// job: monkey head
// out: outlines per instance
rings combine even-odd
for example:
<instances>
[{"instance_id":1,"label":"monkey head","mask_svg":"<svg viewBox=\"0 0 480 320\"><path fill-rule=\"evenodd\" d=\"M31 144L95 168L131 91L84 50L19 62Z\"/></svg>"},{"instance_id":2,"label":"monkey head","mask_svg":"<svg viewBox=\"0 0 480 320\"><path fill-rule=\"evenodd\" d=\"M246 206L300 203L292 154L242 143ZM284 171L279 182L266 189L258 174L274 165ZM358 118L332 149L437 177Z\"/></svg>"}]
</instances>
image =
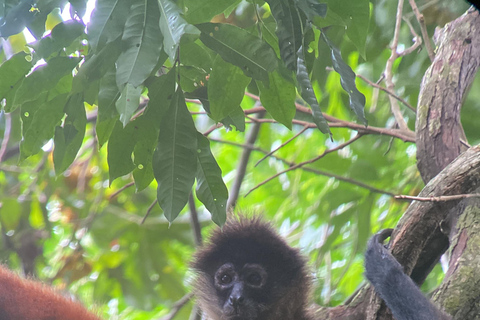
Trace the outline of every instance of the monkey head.
<instances>
[{"instance_id":1,"label":"monkey head","mask_svg":"<svg viewBox=\"0 0 480 320\"><path fill-rule=\"evenodd\" d=\"M255 320L284 319L286 315L290 315L289 319L303 319L308 300L311 282L308 275L304 258L300 255L299 251L289 246L275 231L270 225L257 217L253 218L240 217L228 220L224 227L215 231L211 237L209 242L199 249L194 258L192 265L197 274L194 286L194 291L197 297L198 303L209 320Z\"/></svg>"}]
</instances>

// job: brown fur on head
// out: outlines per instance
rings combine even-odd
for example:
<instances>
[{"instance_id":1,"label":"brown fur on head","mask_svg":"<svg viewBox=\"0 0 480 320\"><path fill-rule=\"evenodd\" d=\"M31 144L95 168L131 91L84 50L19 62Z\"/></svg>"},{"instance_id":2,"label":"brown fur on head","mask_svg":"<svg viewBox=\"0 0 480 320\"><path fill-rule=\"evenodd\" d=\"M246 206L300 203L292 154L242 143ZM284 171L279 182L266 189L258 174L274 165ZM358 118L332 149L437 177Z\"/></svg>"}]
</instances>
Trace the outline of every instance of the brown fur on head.
<instances>
[{"instance_id":1,"label":"brown fur on head","mask_svg":"<svg viewBox=\"0 0 480 320\"><path fill-rule=\"evenodd\" d=\"M249 218L241 216L229 219L222 229L215 230L206 244L195 253L192 265L197 275L194 285L194 290L199 304L209 320L224 320L228 319L243 320L304 320L309 319L307 312L311 280L308 274L305 260L298 250L291 247L278 234L270 224L257 217ZM246 299L245 305L249 304L250 311L236 316L228 316L224 314L224 305L229 293L222 292L215 287L215 274L220 267L227 263L231 263L239 271L243 266L252 264L262 266L266 272L266 282L262 290L254 291L250 300Z\"/></svg>"}]
</instances>

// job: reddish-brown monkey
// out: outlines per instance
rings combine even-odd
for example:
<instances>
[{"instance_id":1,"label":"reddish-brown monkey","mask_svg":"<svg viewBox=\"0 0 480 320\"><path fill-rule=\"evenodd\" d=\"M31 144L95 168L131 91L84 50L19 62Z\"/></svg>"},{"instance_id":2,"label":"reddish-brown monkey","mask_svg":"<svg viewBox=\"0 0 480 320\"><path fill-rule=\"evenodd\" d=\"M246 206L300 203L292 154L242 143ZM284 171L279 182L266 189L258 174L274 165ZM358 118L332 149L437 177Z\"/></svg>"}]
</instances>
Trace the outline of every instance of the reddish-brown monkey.
<instances>
[{"instance_id":1,"label":"reddish-brown monkey","mask_svg":"<svg viewBox=\"0 0 480 320\"><path fill-rule=\"evenodd\" d=\"M83 306L57 293L52 289L38 282L21 278L3 266L0 266L0 320L100 320L100 318L92 313L88 312Z\"/></svg>"}]
</instances>

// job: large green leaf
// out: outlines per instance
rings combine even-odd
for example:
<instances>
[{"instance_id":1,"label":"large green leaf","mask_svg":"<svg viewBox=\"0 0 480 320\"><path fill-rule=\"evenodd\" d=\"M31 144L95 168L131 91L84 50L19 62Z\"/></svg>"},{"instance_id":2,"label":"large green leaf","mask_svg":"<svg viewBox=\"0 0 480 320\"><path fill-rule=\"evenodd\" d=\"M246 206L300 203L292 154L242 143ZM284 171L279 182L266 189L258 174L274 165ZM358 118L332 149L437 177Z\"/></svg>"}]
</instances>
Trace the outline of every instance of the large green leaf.
<instances>
[{"instance_id":1,"label":"large green leaf","mask_svg":"<svg viewBox=\"0 0 480 320\"><path fill-rule=\"evenodd\" d=\"M168 55L171 61L175 61L177 54L177 50L183 35L186 34L193 38L197 38L200 33L199 30L192 25L186 22L181 15L181 11L173 1L169 0L157 0L160 8L161 16L159 24L164 38L164 50Z\"/></svg>"},{"instance_id":2,"label":"large green leaf","mask_svg":"<svg viewBox=\"0 0 480 320\"><path fill-rule=\"evenodd\" d=\"M130 6L128 0L97 0L87 31L88 41L94 52L96 52L102 49L104 45L116 39L122 35L124 26L129 12Z\"/></svg>"},{"instance_id":3,"label":"large green leaf","mask_svg":"<svg viewBox=\"0 0 480 320\"><path fill-rule=\"evenodd\" d=\"M141 136L134 148L134 159L135 167L133 174L137 192L144 189L150 184L154 177L152 165L153 152L157 144L161 122L169 108L173 96L175 92L175 69L172 69L169 73L158 78L148 85L148 93L149 99L146 111L141 117L147 119L149 128L142 137Z\"/></svg>"},{"instance_id":4,"label":"large green leaf","mask_svg":"<svg viewBox=\"0 0 480 320\"><path fill-rule=\"evenodd\" d=\"M197 138L198 150L197 154L198 160L196 178L197 179L196 194L198 198L205 206L212 216L212 220L218 225L221 226L226 222L226 206L228 198L228 191L222 179L222 172L215 159L210 149L210 141L202 134L197 132Z\"/></svg>"},{"instance_id":5,"label":"large green leaf","mask_svg":"<svg viewBox=\"0 0 480 320\"><path fill-rule=\"evenodd\" d=\"M194 182L197 165L197 132L192 117L187 108L181 88L179 87L174 96L169 110L161 124L158 144L155 150L152 164L156 181L158 182L157 195L157 199L160 206L163 209L166 219L171 222L175 219L186 204Z\"/></svg>"},{"instance_id":6,"label":"large green leaf","mask_svg":"<svg viewBox=\"0 0 480 320\"><path fill-rule=\"evenodd\" d=\"M312 87L311 81L305 63L303 51L303 47L300 47L297 53L298 58L297 61L297 73L296 75L301 96L310 106L312 110L313 119L315 124L322 133L326 133L331 134L328 124L321 111L316 97Z\"/></svg>"},{"instance_id":7,"label":"large green leaf","mask_svg":"<svg viewBox=\"0 0 480 320\"><path fill-rule=\"evenodd\" d=\"M46 59L54 53L58 52L64 48L69 46L75 39L84 34L85 26L84 24L75 20L69 20L58 24L52 29L51 34L34 43L28 45L35 50L35 59Z\"/></svg>"},{"instance_id":8,"label":"large green leaf","mask_svg":"<svg viewBox=\"0 0 480 320\"><path fill-rule=\"evenodd\" d=\"M57 96L53 99L49 101L46 101L47 94L43 93L37 100L24 103L21 108L21 117L23 125L22 130L23 130L22 134L23 138L20 144L20 159L22 160L34 154L38 153L44 144L53 137L55 128L60 122L64 114L64 107L67 100L67 94L65 93Z\"/></svg>"},{"instance_id":9,"label":"large green leaf","mask_svg":"<svg viewBox=\"0 0 480 320\"><path fill-rule=\"evenodd\" d=\"M361 55L365 58L365 49L370 21L370 0L341 1L335 0L326 0L329 12L328 15L331 15L331 12L341 17L346 28L346 33L349 38L357 48Z\"/></svg>"},{"instance_id":10,"label":"large green leaf","mask_svg":"<svg viewBox=\"0 0 480 320\"><path fill-rule=\"evenodd\" d=\"M202 31L200 38L203 43L211 49L218 53L224 60L241 68L245 74L258 80L268 81L268 73L276 69L278 61L274 50L265 42L243 29L227 24L204 23L196 26Z\"/></svg>"},{"instance_id":11,"label":"large green leaf","mask_svg":"<svg viewBox=\"0 0 480 320\"><path fill-rule=\"evenodd\" d=\"M35 100L43 93L55 87L61 78L62 78L66 75L71 74L72 70L79 62L81 58L60 57L56 57L49 60L48 63L37 68L27 77L23 81L16 93L12 109L16 108L26 102Z\"/></svg>"},{"instance_id":12,"label":"large green leaf","mask_svg":"<svg viewBox=\"0 0 480 320\"><path fill-rule=\"evenodd\" d=\"M138 108L140 102L140 98L143 87L135 87L131 84L127 84L122 91L120 96L116 103L116 108L120 116L120 120L125 128L133 114Z\"/></svg>"},{"instance_id":13,"label":"large green leaf","mask_svg":"<svg viewBox=\"0 0 480 320\"><path fill-rule=\"evenodd\" d=\"M214 62L208 83L208 96L210 104L210 117L216 121L220 121L226 117L236 109L240 104L244 96L246 86L250 83L250 78L246 77L240 68L237 67L224 61L221 56L217 56Z\"/></svg>"},{"instance_id":14,"label":"large green leaf","mask_svg":"<svg viewBox=\"0 0 480 320\"><path fill-rule=\"evenodd\" d=\"M64 122L63 127L59 126L55 127L55 135L54 140L55 146L53 154L53 161L56 174L58 175L67 169L74 160L82 144L85 133L85 129L87 121L85 108L82 94L77 94L70 96L65 108L65 112L67 115Z\"/></svg>"},{"instance_id":15,"label":"large green leaf","mask_svg":"<svg viewBox=\"0 0 480 320\"><path fill-rule=\"evenodd\" d=\"M102 147L108 139L114 128L116 121L119 117L115 104L116 101L120 95L120 93L116 84L116 69L114 64L111 64L110 70L102 77L98 94L98 110L95 130L97 137L99 146Z\"/></svg>"},{"instance_id":16,"label":"large green leaf","mask_svg":"<svg viewBox=\"0 0 480 320\"><path fill-rule=\"evenodd\" d=\"M270 0L266 1L269 5L273 16L277 23L276 33L278 38L281 57L288 69L294 71L296 68L296 64L297 60L296 53L302 44L302 24L298 10L293 4L291 0Z\"/></svg>"},{"instance_id":17,"label":"large green leaf","mask_svg":"<svg viewBox=\"0 0 480 320\"><path fill-rule=\"evenodd\" d=\"M326 16L327 12L327 4L324 3L320 3L316 0L295 0L295 4L302 10L310 21L313 21L316 17L320 17L323 18Z\"/></svg>"},{"instance_id":18,"label":"large green leaf","mask_svg":"<svg viewBox=\"0 0 480 320\"><path fill-rule=\"evenodd\" d=\"M162 38L158 22L160 18L160 14L155 0L135 0L130 9L131 10L127 20L122 38L127 45L127 49L120 55L117 61L117 85L121 88L127 83L131 83L134 87L138 87L149 76L156 65L162 48Z\"/></svg>"},{"instance_id":19,"label":"large green leaf","mask_svg":"<svg viewBox=\"0 0 480 320\"><path fill-rule=\"evenodd\" d=\"M288 128L291 129L292 125L292 119L294 118L296 111L295 105L296 93L293 81L289 81L282 76L279 72L276 71L269 74L269 80L268 84L264 84L263 82L257 81L257 85L260 92L260 99L262 104L274 119L283 124Z\"/></svg>"},{"instance_id":20,"label":"large green leaf","mask_svg":"<svg viewBox=\"0 0 480 320\"><path fill-rule=\"evenodd\" d=\"M14 94L21 84L26 75L30 70L32 68L32 64L26 60L27 55L23 51L16 54L8 60L3 63L0 67L0 100L7 98L7 102L5 106L5 111L10 112L14 110L13 101Z\"/></svg>"},{"instance_id":21,"label":"large green leaf","mask_svg":"<svg viewBox=\"0 0 480 320\"><path fill-rule=\"evenodd\" d=\"M340 74L341 78L341 84L343 89L349 94L350 102L350 107L355 113L360 120L367 126L367 121L364 114L364 110L366 99L364 95L360 92L358 90L355 83L356 75L350 67L344 61L338 48L336 48L332 42L328 39L324 32L322 32L322 37L331 49L331 55L333 66L335 71Z\"/></svg>"},{"instance_id":22,"label":"large green leaf","mask_svg":"<svg viewBox=\"0 0 480 320\"><path fill-rule=\"evenodd\" d=\"M99 52L90 54L86 57L84 62L79 69L73 80L73 84L72 93L84 92L95 80L102 79L106 72L115 62L118 58L121 52L121 41L117 40L109 43L100 50Z\"/></svg>"},{"instance_id":23,"label":"large green leaf","mask_svg":"<svg viewBox=\"0 0 480 320\"><path fill-rule=\"evenodd\" d=\"M133 120L124 128L120 121L117 121L109 139L107 149L107 159L109 170L109 181L110 186L114 180L119 177L130 173L135 167L131 157L137 140L136 136L137 136L138 127L135 126Z\"/></svg>"},{"instance_id":24,"label":"large green leaf","mask_svg":"<svg viewBox=\"0 0 480 320\"><path fill-rule=\"evenodd\" d=\"M223 12L229 8L239 3L241 0L201 0L203 1L195 0L185 0L184 5L186 9L185 17L190 23L195 24L206 22L208 22L215 16Z\"/></svg>"}]
</instances>

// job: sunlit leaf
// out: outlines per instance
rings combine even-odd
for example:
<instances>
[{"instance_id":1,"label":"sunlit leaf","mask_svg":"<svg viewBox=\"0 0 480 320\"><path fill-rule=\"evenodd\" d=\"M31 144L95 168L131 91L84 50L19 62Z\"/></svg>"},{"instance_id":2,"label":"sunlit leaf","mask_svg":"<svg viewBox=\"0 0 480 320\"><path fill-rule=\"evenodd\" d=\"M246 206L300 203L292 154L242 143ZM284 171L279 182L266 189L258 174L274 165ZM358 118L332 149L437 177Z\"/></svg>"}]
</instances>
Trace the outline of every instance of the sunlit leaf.
<instances>
[{"instance_id":1,"label":"sunlit leaf","mask_svg":"<svg viewBox=\"0 0 480 320\"><path fill-rule=\"evenodd\" d=\"M230 7L231 7L240 2L240 0L204 0L200 1L196 0L186 0L185 2L186 12L185 16L186 20L193 24L208 22L215 16L223 12Z\"/></svg>"}]
</instances>

